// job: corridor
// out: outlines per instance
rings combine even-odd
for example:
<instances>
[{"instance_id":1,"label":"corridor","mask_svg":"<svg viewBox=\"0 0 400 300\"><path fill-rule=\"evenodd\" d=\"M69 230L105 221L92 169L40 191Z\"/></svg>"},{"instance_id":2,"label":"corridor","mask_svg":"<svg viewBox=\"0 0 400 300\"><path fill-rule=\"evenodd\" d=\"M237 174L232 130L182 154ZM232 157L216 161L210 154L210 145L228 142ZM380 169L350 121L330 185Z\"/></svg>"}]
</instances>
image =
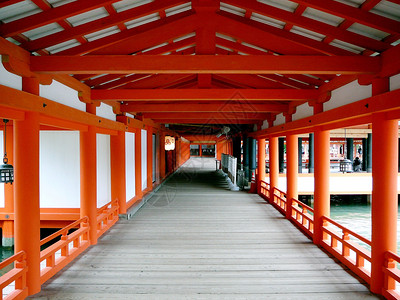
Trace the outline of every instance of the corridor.
<instances>
[{"instance_id":1,"label":"corridor","mask_svg":"<svg viewBox=\"0 0 400 300\"><path fill-rule=\"evenodd\" d=\"M366 287L346 271L343 267L316 246L277 211L255 194L229 191L223 175L215 170L215 160L208 158L190 158L130 220L121 220L98 240L98 245L90 248L70 265L42 286L42 292L29 299L371 299L375 298Z\"/></svg>"}]
</instances>

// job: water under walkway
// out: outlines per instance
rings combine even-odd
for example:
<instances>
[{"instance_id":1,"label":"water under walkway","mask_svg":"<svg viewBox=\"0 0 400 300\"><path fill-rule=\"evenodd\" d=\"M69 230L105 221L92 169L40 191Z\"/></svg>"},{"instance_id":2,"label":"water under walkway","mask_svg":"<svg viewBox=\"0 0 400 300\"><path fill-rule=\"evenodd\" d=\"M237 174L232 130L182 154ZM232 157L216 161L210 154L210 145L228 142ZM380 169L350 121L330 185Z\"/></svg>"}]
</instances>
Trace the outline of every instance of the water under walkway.
<instances>
[{"instance_id":1,"label":"water under walkway","mask_svg":"<svg viewBox=\"0 0 400 300\"><path fill-rule=\"evenodd\" d=\"M316 246L287 220L257 195L230 191L222 176L215 171L215 159L191 159L167 182L131 220L121 220L91 248L85 252L73 263L42 286L42 292L36 295L36 299L223 299L378 299L341 265Z\"/></svg>"}]
</instances>

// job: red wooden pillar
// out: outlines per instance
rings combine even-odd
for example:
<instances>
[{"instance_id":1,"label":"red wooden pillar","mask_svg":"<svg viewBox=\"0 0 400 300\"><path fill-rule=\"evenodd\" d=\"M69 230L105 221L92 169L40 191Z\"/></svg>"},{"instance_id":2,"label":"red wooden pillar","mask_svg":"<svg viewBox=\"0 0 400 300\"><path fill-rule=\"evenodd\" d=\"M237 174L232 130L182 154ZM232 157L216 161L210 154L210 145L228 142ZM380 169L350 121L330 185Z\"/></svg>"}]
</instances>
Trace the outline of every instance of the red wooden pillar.
<instances>
[{"instance_id":1,"label":"red wooden pillar","mask_svg":"<svg viewBox=\"0 0 400 300\"><path fill-rule=\"evenodd\" d=\"M329 187L330 167L330 132L322 130L315 130L315 166L314 179L315 183L314 194L314 231L313 242L318 245L321 243L323 237L322 230L322 217L325 216L330 217L330 191Z\"/></svg>"},{"instance_id":2,"label":"red wooden pillar","mask_svg":"<svg viewBox=\"0 0 400 300\"><path fill-rule=\"evenodd\" d=\"M10 221L5 220L3 223L2 232L2 247L14 247L14 221L10 220ZM14 166L14 147L13 128L11 125L11 121L7 125L7 134L6 138L7 152L8 163ZM14 213L14 184L5 184L4 186L5 208L6 213Z\"/></svg>"},{"instance_id":3,"label":"red wooden pillar","mask_svg":"<svg viewBox=\"0 0 400 300\"><path fill-rule=\"evenodd\" d=\"M87 216L89 219L89 225L90 229L89 234L90 241L92 245L97 244L97 162L96 131L96 127L92 126L88 126L88 131L80 131L80 169L81 199L80 216L83 217ZM86 104L86 111L92 114L96 114L96 107L92 104Z\"/></svg>"},{"instance_id":4,"label":"red wooden pillar","mask_svg":"<svg viewBox=\"0 0 400 300\"><path fill-rule=\"evenodd\" d=\"M261 181L264 181L265 179L265 139L263 138L259 139L258 140L258 180L257 189L258 193L261 193Z\"/></svg>"},{"instance_id":5,"label":"red wooden pillar","mask_svg":"<svg viewBox=\"0 0 400 300\"><path fill-rule=\"evenodd\" d=\"M270 172L269 174L270 178L270 182L271 198L273 197L272 194L274 188L278 188L279 172L278 160L279 158L278 141L278 137L271 137L269 140L269 166Z\"/></svg>"},{"instance_id":6,"label":"red wooden pillar","mask_svg":"<svg viewBox=\"0 0 400 300\"><path fill-rule=\"evenodd\" d=\"M35 112L26 112L24 120L14 122L14 139L15 143L14 152L14 168L15 180L14 184L15 200L14 206L15 210L15 254L21 250L26 251L28 271L26 281L30 296L39 292L41 288L40 277L40 210L39 177L39 134L40 130L39 113ZM22 78L23 90L32 94L39 95L39 84L37 79L33 78Z\"/></svg>"},{"instance_id":7,"label":"red wooden pillar","mask_svg":"<svg viewBox=\"0 0 400 300\"><path fill-rule=\"evenodd\" d=\"M384 253L387 251L397 252L397 225L398 197L397 193L398 151L398 120L388 120L384 113L373 115L372 124L372 175L373 181L371 210L372 214L372 235L371 239L372 243L371 252L372 259L371 270L371 291L380 294L384 285L384 275L382 269L384 262ZM387 77L383 79L377 79L373 81L372 90L374 96L389 90L389 82Z\"/></svg>"},{"instance_id":8,"label":"red wooden pillar","mask_svg":"<svg viewBox=\"0 0 400 300\"><path fill-rule=\"evenodd\" d=\"M166 166L165 153L165 133L161 131L160 134L160 181L163 181L165 177Z\"/></svg>"},{"instance_id":9,"label":"red wooden pillar","mask_svg":"<svg viewBox=\"0 0 400 300\"><path fill-rule=\"evenodd\" d=\"M142 186L142 174L141 167L142 169L141 160L141 130L139 127L135 132L135 194L137 198L137 199L141 199L143 195Z\"/></svg>"},{"instance_id":10,"label":"red wooden pillar","mask_svg":"<svg viewBox=\"0 0 400 300\"><path fill-rule=\"evenodd\" d=\"M150 191L152 189L153 183L153 134L151 126L146 128L147 132L147 189Z\"/></svg>"},{"instance_id":11,"label":"red wooden pillar","mask_svg":"<svg viewBox=\"0 0 400 300\"><path fill-rule=\"evenodd\" d=\"M119 131L117 135L112 135L110 139L111 139L111 191L113 200L118 199L119 209L119 214L126 214L127 210L126 203L126 186L125 153L125 131Z\"/></svg>"},{"instance_id":12,"label":"red wooden pillar","mask_svg":"<svg viewBox=\"0 0 400 300\"><path fill-rule=\"evenodd\" d=\"M290 220L292 213L292 199L298 199L297 177L298 179L298 135L287 135L286 138L287 155L286 156L287 166L287 170L286 174L287 178L287 204L286 217Z\"/></svg>"}]
</instances>

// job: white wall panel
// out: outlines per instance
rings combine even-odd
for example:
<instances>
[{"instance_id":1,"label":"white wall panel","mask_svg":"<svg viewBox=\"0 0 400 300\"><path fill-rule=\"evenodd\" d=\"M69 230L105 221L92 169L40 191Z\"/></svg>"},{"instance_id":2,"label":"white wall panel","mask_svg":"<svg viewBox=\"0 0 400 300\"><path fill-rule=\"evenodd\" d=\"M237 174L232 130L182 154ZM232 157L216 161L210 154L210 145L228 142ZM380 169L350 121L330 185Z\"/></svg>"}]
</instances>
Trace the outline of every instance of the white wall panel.
<instances>
[{"instance_id":1,"label":"white wall panel","mask_svg":"<svg viewBox=\"0 0 400 300\"><path fill-rule=\"evenodd\" d=\"M126 175L125 173L126 179L126 201L129 202L135 195L135 135L134 133L126 132L125 135L125 142L126 146L125 151L125 169Z\"/></svg>"},{"instance_id":2,"label":"white wall panel","mask_svg":"<svg viewBox=\"0 0 400 300\"><path fill-rule=\"evenodd\" d=\"M97 148L97 208L101 207L111 201L111 173L110 150L110 135L97 134L96 138Z\"/></svg>"},{"instance_id":3,"label":"white wall panel","mask_svg":"<svg viewBox=\"0 0 400 300\"><path fill-rule=\"evenodd\" d=\"M278 115L277 114L276 119L273 124L275 125L273 126L277 126L285 123L285 118L283 114L284 113L282 113Z\"/></svg>"},{"instance_id":4,"label":"white wall panel","mask_svg":"<svg viewBox=\"0 0 400 300\"><path fill-rule=\"evenodd\" d=\"M102 103L101 104L100 106L96 108L96 115L110 120L116 121L116 116L113 111L112 107L106 104Z\"/></svg>"},{"instance_id":5,"label":"white wall panel","mask_svg":"<svg viewBox=\"0 0 400 300\"><path fill-rule=\"evenodd\" d=\"M293 114L292 119L293 121L305 118L313 115L313 108L308 105L308 103L304 103L304 104L297 106L297 109L295 114Z\"/></svg>"},{"instance_id":6,"label":"white wall panel","mask_svg":"<svg viewBox=\"0 0 400 300\"><path fill-rule=\"evenodd\" d=\"M400 74L397 74L397 75L390 77L390 90L392 91L398 89L400 89Z\"/></svg>"},{"instance_id":7,"label":"white wall panel","mask_svg":"<svg viewBox=\"0 0 400 300\"><path fill-rule=\"evenodd\" d=\"M51 100L77 109L82 111L86 111L86 104L80 101L78 97L78 92L64 85L59 82L53 80L52 85L40 85L40 96Z\"/></svg>"},{"instance_id":8,"label":"white wall panel","mask_svg":"<svg viewBox=\"0 0 400 300\"><path fill-rule=\"evenodd\" d=\"M22 77L16 75L7 71L4 67L2 63L0 63L0 84L6 86L10 87L15 89L22 90ZM2 58L0 54L0 61L1 59Z\"/></svg>"},{"instance_id":9,"label":"white wall panel","mask_svg":"<svg viewBox=\"0 0 400 300\"><path fill-rule=\"evenodd\" d=\"M79 138L79 132L71 131L40 131L40 206L43 208L80 208L80 161Z\"/></svg>"},{"instance_id":10,"label":"white wall panel","mask_svg":"<svg viewBox=\"0 0 400 300\"><path fill-rule=\"evenodd\" d=\"M147 131L145 130L141 130L141 161L142 181L142 190L146 189L147 187Z\"/></svg>"},{"instance_id":11,"label":"white wall panel","mask_svg":"<svg viewBox=\"0 0 400 300\"><path fill-rule=\"evenodd\" d=\"M371 97L372 93L371 86L372 85L364 86L359 85L357 81L354 81L333 91L332 92L331 99L323 104L324 111L330 110L341 106L361 100L366 98Z\"/></svg>"}]
</instances>

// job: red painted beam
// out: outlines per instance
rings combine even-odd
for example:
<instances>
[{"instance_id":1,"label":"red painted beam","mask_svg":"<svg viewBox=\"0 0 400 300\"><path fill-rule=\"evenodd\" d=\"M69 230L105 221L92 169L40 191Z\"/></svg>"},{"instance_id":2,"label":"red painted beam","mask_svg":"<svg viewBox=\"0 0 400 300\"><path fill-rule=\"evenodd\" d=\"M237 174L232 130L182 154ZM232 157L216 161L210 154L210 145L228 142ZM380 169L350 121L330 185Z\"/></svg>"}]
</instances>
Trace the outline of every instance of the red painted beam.
<instances>
[{"instance_id":1,"label":"red painted beam","mask_svg":"<svg viewBox=\"0 0 400 300\"><path fill-rule=\"evenodd\" d=\"M158 2L153 2L136 7L128 10L113 14L109 16L67 29L35 40L24 43L20 46L29 51L35 51L79 37L107 28L132 20L178 5L185 3L185 0L166 0Z\"/></svg>"},{"instance_id":2,"label":"red painted beam","mask_svg":"<svg viewBox=\"0 0 400 300\"><path fill-rule=\"evenodd\" d=\"M313 55L317 54L336 55L354 55L354 53L313 39L265 24L221 11L218 14L218 21L216 31L237 39L279 54L298 55Z\"/></svg>"},{"instance_id":3,"label":"red painted beam","mask_svg":"<svg viewBox=\"0 0 400 300\"><path fill-rule=\"evenodd\" d=\"M77 15L103 6L118 1L116 0L87 0L85 1L77 1L53 8L53 9L45 11L10 22L0 25L0 35L4 37L9 37L21 33L65 19L74 15Z\"/></svg>"},{"instance_id":4,"label":"red painted beam","mask_svg":"<svg viewBox=\"0 0 400 300\"><path fill-rule=\"evenodd\" d=\"M148 56L142 55L138 56L110 55L104 60L104 56L93 55L89 56L31 56L31 71L40 73L61 74L85 74L89 73L98 74L122 74L126 73L147 74L151 73L180 74L194 73L231 74L304 74L308 73L323 74L371 74L379 72L381 68L381 59L377 57L351 56L338 57L334 56L243 56L239 55L233 56L210 56L206 55L186 56Z\"/></svg>"},{"instance_id":5,"label":"red painted beam","mask_svg":"<svg viewBox=\"0 0 400 300\"><path fill-rule=\"evenodd\" d=\"M92 100L113 100L136 101L143 101L147 100L160 101L171 101L175 100L188 101L210 100L211 101L246 101L287 100L295 100L299 101L317 99L319 95L319 90L275 89L239 89L235 90L229 89L181 89L177 90L171 89L130 89L128 90L92 90Z\"/></svg>"},{"instance_id":6,"label":"red painted beam","mask_svg":"<svg viewBox=\"0 0 400 300\"><path fill-rule=\"evenodd\" d=\"M244 120L248 119L253 120L265 120L269 114L265 113L250 112L252 113L244 112L238 112L234 113L230 112L182 112L184 113L178 112L179 113L173 112L165 112L159 113L153 112L155 113L145 113L142 115L146 118L155 119L166 119L170 118L175 120L180 119L194 119L192 120L201 119L217 119L215 120L224 119L229 119L233 120L237 119Z\"/></svg>"},{"instance_id":7,"label":"red painted beam","mask_svg":"<svg viewBox=\"0 0 400 300\"><path fill-rule=\"evenodd\" d=\"M152 22L101 38L76 47L59 52L57 55L81 55L89 53L102 54L132 54L179 37L191 33L195 28L196 18L190 10L189 12L185 12Z\"/></svg>"},{"instance_id":8,"label":"red painted beam","mask_svg":"<svg viewBox=\"0 0 400 300\"><path fill-rule=\"evenodd\" d=\"M287 104L263 103L254 103L248 102L242 103L238 102L200 103L192 103L189 105L185 102L163 103L130 103L125 105L121 105L121 112L128 112L146 113L155 112L243 112L247 113L262 112L287 112L289 107Z\"/></svg>"},{"instance_id":9,"label":"red painted beam","mask_svg":"<svg viewBox=\"0 0 400 300\"><path fill-rule=\"evenodd\" d=\"M335 1L331 0L326 0L322 1L318 0L294 0L292 1L330 14L338 16L351 21L381 30L388 33L396 34L400 34L400 22L363 10L352 6Z\"/></svg>"},{"instance_id":10,"label":"red painted beam","mask_svg":"<svg viewBox=\"0 0 400 300\"><path fill-rule=\"evenodd\" d=\"M309 18L286 11L264 3L240 0L226 0L227 3L255 12L259 14L291 24L316 32L320 33L326 36L331 36L337 39L375 51L381 52L389 48L389 44L346 30Z\"/></svg>"},{"instance_id":11,"label":"red painted beam","mask_svg":"<svg viewBox=\"0 0 400 300\"><path fill-rule=\"evenodd\" d=\"M207 119L177 119L165 118L163 119L153 119L154 122L164 124L222 124L255 124L261 121L261 120L239 119L211 119L213 118Z\"/></svg>"}]
</instances>

